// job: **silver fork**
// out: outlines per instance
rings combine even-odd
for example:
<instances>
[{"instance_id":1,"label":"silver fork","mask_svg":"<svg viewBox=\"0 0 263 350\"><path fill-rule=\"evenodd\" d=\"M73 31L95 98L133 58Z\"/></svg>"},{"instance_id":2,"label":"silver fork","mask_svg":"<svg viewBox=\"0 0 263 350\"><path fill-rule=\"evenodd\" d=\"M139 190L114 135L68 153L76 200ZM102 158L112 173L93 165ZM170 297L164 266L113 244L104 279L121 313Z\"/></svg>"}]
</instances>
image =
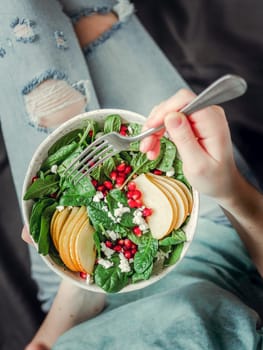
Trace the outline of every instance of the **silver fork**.
<instances>
[{"instance_id":1,"label":"silver fork","mask_svg":"<svg viewBox=\"0 0 263 350\"><path fill-rule=\"evenodd\" d=\"M68 177L72 176L71 181L77 184L82 178L90 173L98 166L104 162L109 158L124 150L128 150L131 143L138 141L164 128L164 124L156 128L151 128L135 136L123 136L116 132L111 132L100 137L92 143L78 156L74 159L66 169L64 175ZM232 75L226 75L218 79L204 90L187 105L180 110L184 114L189 115L196 111L211 105L225 102L240 96L245 93L247 86L245 80L238 76Z\"/></svg>"}]
</instances>

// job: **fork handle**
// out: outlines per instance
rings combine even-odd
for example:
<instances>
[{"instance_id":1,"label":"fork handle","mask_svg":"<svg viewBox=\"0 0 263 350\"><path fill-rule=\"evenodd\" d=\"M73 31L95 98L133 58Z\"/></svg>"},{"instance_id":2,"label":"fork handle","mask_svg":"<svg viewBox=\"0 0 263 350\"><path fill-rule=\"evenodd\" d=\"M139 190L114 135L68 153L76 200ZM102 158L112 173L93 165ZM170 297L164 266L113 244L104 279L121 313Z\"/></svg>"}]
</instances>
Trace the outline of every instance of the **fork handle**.
<instances>
[{"instance_id":1,"label":"fork handle","mask_svg":"<svg viewBox=\"0 0 263 350\"><path fill-rule=\"evenodd\" d=\"M210 85L188 104L179 111L185 114L185 115L189 115L199 110L212 105L221 103L226 102L242 95L246 92L247 86L246 81L242 78L238 76L229 74L222 77L218 79ZM137 140L141 140L143 138L159 131L166 127L163 125L155 128L151 128L139 134ZM135 135L134 141L136 137Z\"/></svg>"}]
</instances>

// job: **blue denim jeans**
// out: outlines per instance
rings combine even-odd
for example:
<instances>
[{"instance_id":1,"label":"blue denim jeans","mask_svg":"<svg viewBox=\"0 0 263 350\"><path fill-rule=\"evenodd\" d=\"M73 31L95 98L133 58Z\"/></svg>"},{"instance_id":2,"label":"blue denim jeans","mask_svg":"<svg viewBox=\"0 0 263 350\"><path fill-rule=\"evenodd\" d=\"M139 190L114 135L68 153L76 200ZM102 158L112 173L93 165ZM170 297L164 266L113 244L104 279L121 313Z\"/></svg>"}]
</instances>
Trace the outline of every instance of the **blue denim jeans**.
<instances>
[{"instance_id":1,"label":"blue denim jeans","mask_svg":"<svg viewBox=\"0 0 263 350\"><path fill-rule=\"evenodd\" d=\"M155 105L174 94L178 89L188 86L145 30L134 14L133 5L126 0L60 0L36 0L32 1L16 0L5 1L0 0L0 80L1 84L0 103L1 124L17 193L20 199L24 176L29 162L36 148L56 126L80 113L94 109L112 107L132 110L146 116ZM88 16L95 12L106 13L113 10L118 16L118 22L109 30L89 45L81 49L72 25L84 16ZM39 287L39 298L43 304L43 309L47 312L55 294L60 278L47 267L34 249L30 248L32 267L32 275ZM211 216L215 222L228 223L219 207L208 198L202 198L200 216Z\"/></svg>"}]
</instances>

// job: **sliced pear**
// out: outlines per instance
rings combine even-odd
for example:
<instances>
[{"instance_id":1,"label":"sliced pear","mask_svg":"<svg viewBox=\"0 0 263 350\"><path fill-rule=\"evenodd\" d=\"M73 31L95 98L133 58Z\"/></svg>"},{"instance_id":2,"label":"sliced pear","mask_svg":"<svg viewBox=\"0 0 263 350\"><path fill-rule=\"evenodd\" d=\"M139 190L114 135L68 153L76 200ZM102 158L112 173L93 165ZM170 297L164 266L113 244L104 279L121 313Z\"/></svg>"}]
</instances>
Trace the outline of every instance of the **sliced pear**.
<instances>
[{"instance_id":1,"label":"sliced pear","mask_svg":"<svg viewBox=\"0 0 263 350\"><path fill-rule=\"evenodd\" d=\"M174 207L171 203L171 201L165 192L158 188L153 182L149 180L145 174L141 174L133 180L135 183L137 188L141 191L142 195L142 200L146 207L150 207L153 211L152 215L147 218L147 221L151 231L153 237L157 239L161 239L162 238L170 233L173 226L174 220Z\"/></svg>"},{"instance_id":2,"label":"sliced pear","mask_svg":"<svg viewBox=\"0 0 263 350\"><path fill-rule=\"evenodd\" d=\"M184 192L187 198L189 207L189 214L191 213L193 205L193 197L191 191L189 189L183 182L173 178L170 178L170 182L171 181L177 184Z\"/></svg>"},{"instance_id":3,"label":"sliced pear","mask_svg":"<svg viewBox=\"0 0 263 350\"><path fill-rule=\"evenodd\" d=\"M73 208L64 225L61 232L60 231L59 241L59 245L58 243L59 248L58 250L61 258L64 263L70 270L74 271L78 271L77 267L72 260L70 253L70 237L74 228L78 223L82 216L86 214L86 208L84 207L73 207Z\"/></svg>"},{"instance_id":4,"label":"sliced pear","mask_svg":"<svg viewBox=\"0 0 263 350\"><path fill-rule=\"evenodd\" d=\"M71 211L71 210L68 206L61 211L56 210L52 218L50 230L51 236L56 249L59 250L59 246L58 241L59 243L59 237L63 227Z\"/></svg>"},{"instance_id":5,"label":"sliced pear","mask_svg":"<svg viewBox=\"0 0 263 350\"><path fill-rule=\"evenodd\" d=\"M173 186L170 181L162 176L151 174L146 175L157 185L159 185L161 189L166 191L171 198L173 205L176 206L177 210L177 216L175 219L174 226L173 224L173 229L177 229L182 225L186 218L188 213L188 202L186 197L181 189Z\"/></svg>"},{"instance_id":6,"label":"sliced pear","mask_svg":"<svg viewBox=\"0 0 263 350\"><path fill-rule=\"evenodd\" d=\"M90 224L88 218L87 218L80 229L76 237L75 242L74 257L76 258L76 262L80 271L90 274L93 272L94 267L96 259L96 255L95 244L93 239L94 229Z\"/></svg>"}]
</instances>

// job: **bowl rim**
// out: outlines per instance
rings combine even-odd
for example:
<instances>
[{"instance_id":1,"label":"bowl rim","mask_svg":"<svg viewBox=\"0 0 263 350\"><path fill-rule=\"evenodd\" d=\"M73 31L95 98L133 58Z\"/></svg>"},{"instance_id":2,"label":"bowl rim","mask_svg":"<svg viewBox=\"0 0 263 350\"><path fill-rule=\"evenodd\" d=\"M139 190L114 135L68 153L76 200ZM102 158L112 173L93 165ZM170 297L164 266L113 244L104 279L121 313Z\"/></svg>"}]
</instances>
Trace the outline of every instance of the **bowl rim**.
<instances>
[{"instance_id":1,"label":"bowl rim","mask_svg":"<svg viewBox=\"0 0 263 350\"><path fill-rule=\"evenodd\" d=\"M26 174L24 179L22 191L22 214L25 225L29 228L29 216L31 208L32 208L33 200L24 200L24 195L33 177L43 161L44 155L46 155L49 148L59 139L64 135L82 126L76 124L83 122L83 127L86 119L96 119L100 121L107 116L111 114L119 114L124 120L129 121L125 118L133 118L135 122L142 123L145 118L144 116L138 113L123 109L113 108L102 108L79 114L60 125L45 138L39 145L35 151L28 166ZM161 270L162 271L150 277L150 279L137 282L133 284L131 283L126 286L117 293L123 293L133 291L144 288L160 280L176 267L183 259L188 249L192 242L196 229L198 219L199 207L199 192L192 187L193 199L193 206L191 216L186 226L188 229L187 236L187 240L185 243L179 259L175 264ZM79 287L95 292L107 294L108 293L94 283L88 283L80 277L77 277L77 273L68 270L58 265L51 259L49 255L44 256L39 254L44 262L46 263L51 270L61 277L71 281L71 282ZM34 247L37 251L37 243L33 242Z\"/></svg>"}]
</instances>

